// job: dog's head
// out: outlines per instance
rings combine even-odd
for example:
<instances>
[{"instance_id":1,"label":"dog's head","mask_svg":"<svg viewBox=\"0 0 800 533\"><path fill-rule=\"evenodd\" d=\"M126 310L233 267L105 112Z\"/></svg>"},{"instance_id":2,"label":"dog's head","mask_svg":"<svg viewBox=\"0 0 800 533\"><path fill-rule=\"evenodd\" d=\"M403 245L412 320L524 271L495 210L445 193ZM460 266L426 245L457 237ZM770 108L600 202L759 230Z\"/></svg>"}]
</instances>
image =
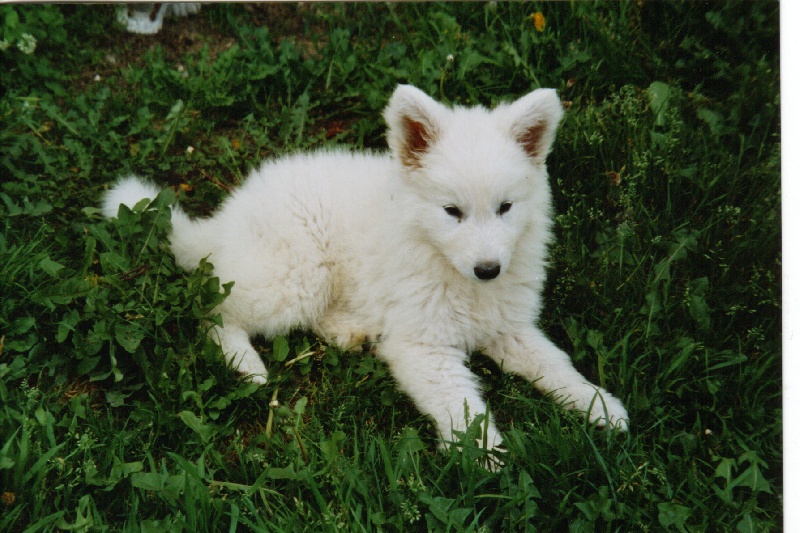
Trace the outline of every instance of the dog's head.
<instances>
[{"instance_id":1,"label":"dog's head","mask_svg":"<svg viewBox=\"0 0 800 533\"><path fill-rule=\"evenodd\" d=\"M521 236L534 225L548 225L550 200L545 161L564 110L554 89L538 89L510 104L502 104L490 111L484 108L447 108L412 86L401 85L395 91L384 113L388 126L388 143L393 156L402 168L403 180L414 200L413 222L419 229L422 237L438 250L464 277L486 281L495 279L507 270Z\"/></svg>"}]
</instances>

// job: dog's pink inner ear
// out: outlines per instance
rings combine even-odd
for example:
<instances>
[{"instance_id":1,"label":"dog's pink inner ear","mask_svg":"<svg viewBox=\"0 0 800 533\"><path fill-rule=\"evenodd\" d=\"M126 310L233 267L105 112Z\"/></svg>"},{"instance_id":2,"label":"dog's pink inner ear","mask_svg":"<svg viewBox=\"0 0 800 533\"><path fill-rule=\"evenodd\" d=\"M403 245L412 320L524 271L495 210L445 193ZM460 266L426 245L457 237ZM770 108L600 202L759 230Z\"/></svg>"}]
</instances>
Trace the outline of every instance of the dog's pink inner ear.
<instances>
[{"instance_id":1,"label":"dog's pink inner ear","mask_svg":"<svg viewBox=\"0 0 800 533\"><path fill-rule=\"evenodd\" d=\"M421 155L427 152L431 142L430 133L422 122L416 121L406 116L403 120L403 125L405 132L405 141L402 152L402 157L403 163L409 166L419 167L421 165L420 160Z\"/></svg>"},{"instance_id":2,"label":"dog's pink inner ear","mask_svg":"<svg viewBox=\"0 0 800 533\"><path fill-rule=\"evenodd\" d=\"M518 136L517 140L522 146L529 157L536 159L541 157L545 151L545 147L543 145L543 138L546 128L545 122L540 121L524 129L522 133Z\"/></svg>"}]
</instances>

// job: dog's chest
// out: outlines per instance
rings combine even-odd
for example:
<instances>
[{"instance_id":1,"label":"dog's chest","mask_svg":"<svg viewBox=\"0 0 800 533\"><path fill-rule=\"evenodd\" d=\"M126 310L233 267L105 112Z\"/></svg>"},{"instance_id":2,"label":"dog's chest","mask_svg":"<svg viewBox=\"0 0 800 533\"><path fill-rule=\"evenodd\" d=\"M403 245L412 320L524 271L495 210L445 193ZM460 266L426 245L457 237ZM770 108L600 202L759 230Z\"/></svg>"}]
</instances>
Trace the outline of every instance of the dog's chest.
<instances>
[{"instance_id":1,"label":"dog's chest","mask_svg":"<svg viewBox=\"0 0 800 533\"><path fill-rule=\"evenodd\" d=\"M362 279L358 282L351 280L342 287L352 289L338 291L334 303L335 313L348 315L368 339L378 339L387 335L394 335L413 338L420 342L456 346L465 350L472 350L487 345L514 320L514 314L523 314L524 303L518 300L525 294L516 294L501 283L495 283L495 287L482 287L469 280L454 282L446 279L421 278L391 279L381 276L368 280Z\"/></svg>"}]
</instances>

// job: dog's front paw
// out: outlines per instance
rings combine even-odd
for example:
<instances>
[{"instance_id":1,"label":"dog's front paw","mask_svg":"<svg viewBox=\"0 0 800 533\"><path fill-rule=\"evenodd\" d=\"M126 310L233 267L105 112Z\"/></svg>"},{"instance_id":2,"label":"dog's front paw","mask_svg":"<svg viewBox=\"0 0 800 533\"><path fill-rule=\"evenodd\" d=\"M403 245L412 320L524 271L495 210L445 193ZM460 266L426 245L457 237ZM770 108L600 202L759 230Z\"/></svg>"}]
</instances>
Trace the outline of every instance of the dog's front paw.
<instances>
[{"instance_id":1,"label":"dog's front paw","mask_svg":"<svg viewBox=\"0 0 800 533\"><path fill-rule=\"evenodd\" d=\"M603 389L597 390L592 398L587 414L587 418L589 422L601 428L607 428L622 431L627 431L629 427L629 416L624 406L620 400Z\"/></svg>"},{"instance_id":2,"label":"dog's front paw","mask_svg":"<svg viewBox=\"0 0 800 533\"><path fill-rule=\"evenodd\" d=\"M478 420L472 422L469 426L459 429L453 429L451 439L440 438L438 444L439 451L445 452L450 449L455 449L462 453L468 454L477 463L491 472L497 472L505 465L502 457L506 451L501 434L493 424L484 420Z\"/></svg>"}]
</instances>

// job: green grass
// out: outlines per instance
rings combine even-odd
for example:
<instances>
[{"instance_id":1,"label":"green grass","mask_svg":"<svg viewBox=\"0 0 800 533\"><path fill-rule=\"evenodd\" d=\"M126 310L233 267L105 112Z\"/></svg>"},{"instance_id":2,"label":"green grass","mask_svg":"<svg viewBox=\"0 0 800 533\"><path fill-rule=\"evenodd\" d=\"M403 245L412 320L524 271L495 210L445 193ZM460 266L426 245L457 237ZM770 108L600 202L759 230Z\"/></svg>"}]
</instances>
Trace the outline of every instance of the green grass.
<instances>
[{"instance_id":1,"label":"green grass","mask_svg":"<svg viewBox=\"0 0 800 533\"><path fill-rule=\"evenodd\" d=\"M196 17L170 21L158 36L139 37L107 29L115 14L109 6L2 5L0 31L10 46L0 56L0 531L781 531L782 524L780 118L777 3L741 1L720 3L599 3L207 6ZM105 185L124 172L136 172L183 190L183 202L192 213L207 214L262 158L325 145L383 148L382 109L396 83L411 82L445 102L490 105L540 86L556 87L568 107L549 165L555 195L557 236L541 325L587 376L622 397L632 416L630 434L596 431L479 355L472 358L509 447L503 470L484 471L468 435L462 452L436 453L432 426L396 388L385 366L370 355L350 355L323 344L307 331L257 342L270 368L270 384L261 389L239 381L225 367L217 347L204 338L204 317L227 292L207 264L191 274L180 271L165 248L170 193L106 222L96 208ZM25 33L38 40L31 55L15 47ZM547 17L543 32L535 30L530 15L539 10Z\"/></svg>"}]
</instances>

